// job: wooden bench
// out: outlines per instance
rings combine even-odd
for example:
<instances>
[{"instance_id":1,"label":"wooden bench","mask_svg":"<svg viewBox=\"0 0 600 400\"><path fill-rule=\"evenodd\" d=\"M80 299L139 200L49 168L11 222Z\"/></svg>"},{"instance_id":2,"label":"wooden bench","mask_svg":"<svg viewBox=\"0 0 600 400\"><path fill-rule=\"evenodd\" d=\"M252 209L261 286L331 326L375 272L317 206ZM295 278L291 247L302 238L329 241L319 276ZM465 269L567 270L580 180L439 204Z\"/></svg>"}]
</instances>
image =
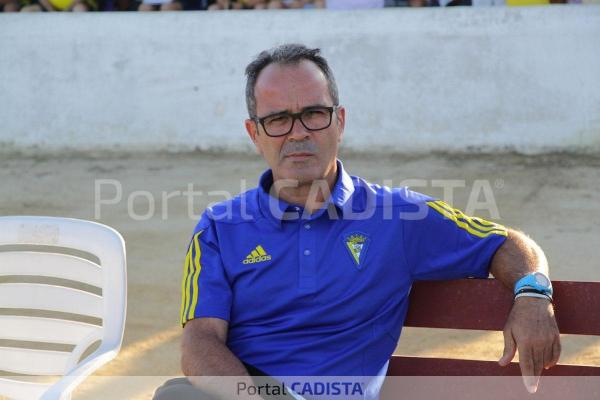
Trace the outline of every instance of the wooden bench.
<instances>
[{"instance_id":1,"label":"wooden bench","mask_svg":"<svg viewBox=\"0 0 600 400\"><path fill-rule=\"evenodd\" d=\"M502 331L513 302L512 293L498 281L494 279L464 279L452 281L432 281L415 283L411 292L409 311L404 325L410 327ZM561 334L593 335L600 336L600 282L586 282L554 281L554 305L557 322ZM478 361L474 360L393 356L390 362L388 377L463 377L467 376L490 377L519 377L521 373L517 362L505 367L500 367L496 361ZM596 377L600 376L600 366L583 366L560 364L559 360L559 365L544 371L542 377L551 376L558 376ZM406 398L405 393L401 396L386 383L382 398ZM589 381L598 389L598 395L589 398L600 399L600 377ZM523 385L518 389L527 394ZM539 389L545 385L543 378ZM563 380L561 386L564 387L567 381Z\"/></svg>"}]
</instances>

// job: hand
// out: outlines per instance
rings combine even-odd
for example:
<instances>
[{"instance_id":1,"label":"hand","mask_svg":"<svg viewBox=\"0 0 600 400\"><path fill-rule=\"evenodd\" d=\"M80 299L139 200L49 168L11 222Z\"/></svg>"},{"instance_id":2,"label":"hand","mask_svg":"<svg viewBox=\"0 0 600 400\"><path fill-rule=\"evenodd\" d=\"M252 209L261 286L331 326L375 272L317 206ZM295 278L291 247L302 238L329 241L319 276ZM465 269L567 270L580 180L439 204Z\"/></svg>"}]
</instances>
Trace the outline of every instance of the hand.
<instances>
[{"instance_id":1,"label":"hand","mask_svg":"<svg viewBox=\"0 0 600 400\"><path fill-rule=\"evenodd\" d=\"M519 353L519 363L525 386L530 393L536 393L543 367L547 369L557 364L561 352L560 337L553 310L552 305L548 300L534 297L521 297L515 300L503 332L505 345L503 355L498 362L502 366L508 365L514 357L517 349Z\"/></svg>"}]
</instances>

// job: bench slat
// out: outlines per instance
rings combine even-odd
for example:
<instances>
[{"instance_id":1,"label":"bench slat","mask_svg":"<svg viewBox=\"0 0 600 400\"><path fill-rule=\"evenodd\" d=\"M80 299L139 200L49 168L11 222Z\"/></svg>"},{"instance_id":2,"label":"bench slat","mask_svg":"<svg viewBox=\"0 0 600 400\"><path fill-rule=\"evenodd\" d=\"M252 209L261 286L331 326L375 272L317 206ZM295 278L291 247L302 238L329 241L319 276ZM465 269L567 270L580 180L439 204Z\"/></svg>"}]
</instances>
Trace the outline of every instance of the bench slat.
<instances>
[{"instance_id":1,"label":"bench slat","mask_svg":"<svg viewBox=\"0 0 600 400\"><path fill-rule=\"evenodd\" d=\"M392 356L388 370L387 376L520 376L521 374L518 363L513 362L508 367L500 367L496 361L482 361L439 358L428 358L401 356ZM572 365L566 365L562 364L543 371L543 376L600 376L600 367Z\"/></svg>"},{"instance_id":2,"label":"bench slat","mask_svg":"<svg viewBox=\"0 0 600 400\"><path fill-rule=\"evenodd\" d=\"M428 281L416 282L411 290L409 310L404 325L414 327L457 329L491 330L502 331L512 304L512 293L495 279L464 279L449 281ZM600 283L594 282L553 281L555 311L560 333L568 334L600 335L600 318L595 317L600 309Z\"/></svg>"}]
</instances>

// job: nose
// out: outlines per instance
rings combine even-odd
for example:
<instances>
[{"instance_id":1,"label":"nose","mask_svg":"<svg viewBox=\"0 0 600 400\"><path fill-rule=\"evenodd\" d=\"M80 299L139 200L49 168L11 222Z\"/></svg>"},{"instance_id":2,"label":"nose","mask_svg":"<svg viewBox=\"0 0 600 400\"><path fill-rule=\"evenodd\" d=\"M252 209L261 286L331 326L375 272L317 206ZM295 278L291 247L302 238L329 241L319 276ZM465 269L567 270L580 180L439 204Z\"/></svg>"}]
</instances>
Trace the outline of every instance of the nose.
<instances>
[{"instance_id":1,"label":"nose","mask_svg":"<svg viewBox=\"0 0 600 400\"><path fill-rule=\"evenodd\" d=\"M300 118L295 118L293 121L292 129L288 135L288 139L299 141L306 139L310 134L310 130L309 132L304 126L300 120Z\"/></svg>"}]
</instances>

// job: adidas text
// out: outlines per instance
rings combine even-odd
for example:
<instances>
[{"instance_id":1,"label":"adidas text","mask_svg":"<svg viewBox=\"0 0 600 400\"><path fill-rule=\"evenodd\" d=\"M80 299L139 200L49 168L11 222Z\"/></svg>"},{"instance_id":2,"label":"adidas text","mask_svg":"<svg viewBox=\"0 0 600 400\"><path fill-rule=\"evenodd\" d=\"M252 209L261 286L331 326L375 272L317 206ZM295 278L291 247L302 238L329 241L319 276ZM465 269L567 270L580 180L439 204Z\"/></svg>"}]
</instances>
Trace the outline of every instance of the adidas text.
<instances>
[{"instance_id":1,"label":"adidas text","mask_svg":"<svg viewBox=\"0 0 600 400\"><path fill-rule=\"evenodd\" d=\"M248 258L243 260L243 264L251 264L266 261L271 260L271 256L269 255L262 255L264 256L260 256L252 258Z\"/></svg>"}]
</instances>

